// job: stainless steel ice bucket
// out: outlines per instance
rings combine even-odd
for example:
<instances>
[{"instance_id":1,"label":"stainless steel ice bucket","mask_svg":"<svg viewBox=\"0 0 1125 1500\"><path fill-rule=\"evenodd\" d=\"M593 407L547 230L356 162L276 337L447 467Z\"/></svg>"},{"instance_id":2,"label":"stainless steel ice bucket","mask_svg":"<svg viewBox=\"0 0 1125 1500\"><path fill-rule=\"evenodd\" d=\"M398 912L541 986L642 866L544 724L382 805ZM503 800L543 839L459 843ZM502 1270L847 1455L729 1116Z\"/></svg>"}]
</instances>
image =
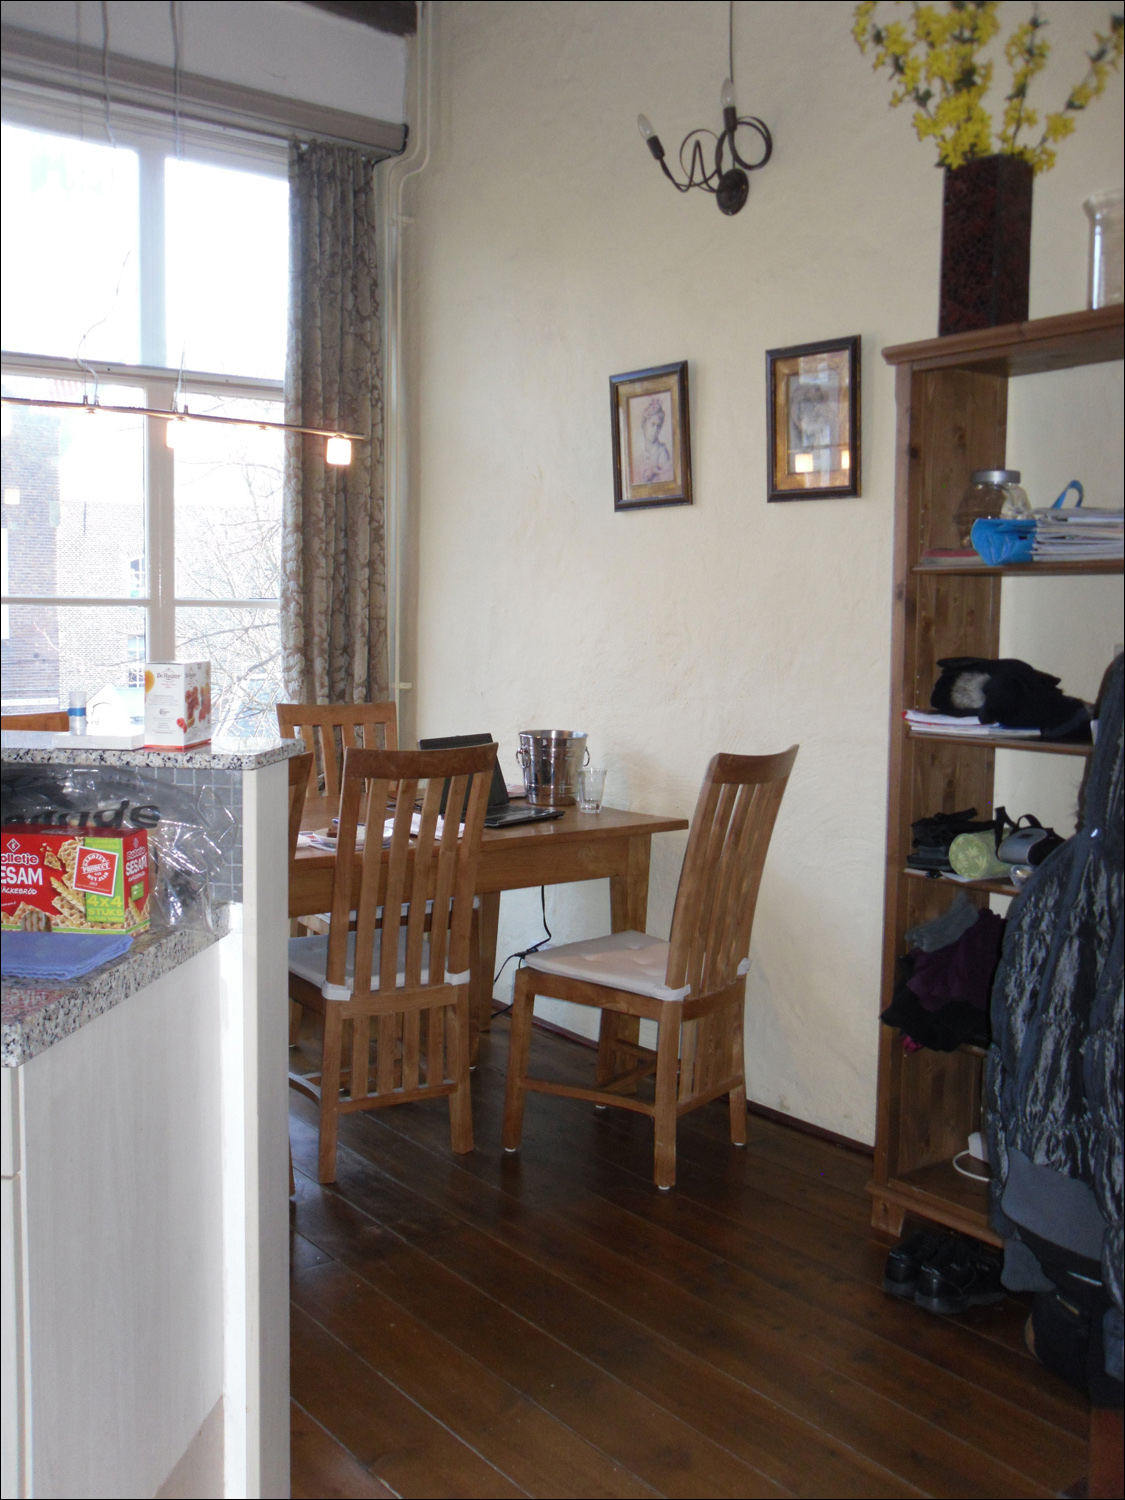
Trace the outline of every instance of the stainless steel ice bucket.
<instances>
[{"instance_id":1,"label":"stainless steel ice bucket","mask_svg":"<svg viewBox=\"0 0 1125 1500\"><path fill-rule=\"evenodd\" d=\"M566 730L536 730L520 732L517 760L522 770L528 803L533 806L552 807L572 805L576 802L578 770L588 759L586 732Z\"/></svg>"}]
</instances>

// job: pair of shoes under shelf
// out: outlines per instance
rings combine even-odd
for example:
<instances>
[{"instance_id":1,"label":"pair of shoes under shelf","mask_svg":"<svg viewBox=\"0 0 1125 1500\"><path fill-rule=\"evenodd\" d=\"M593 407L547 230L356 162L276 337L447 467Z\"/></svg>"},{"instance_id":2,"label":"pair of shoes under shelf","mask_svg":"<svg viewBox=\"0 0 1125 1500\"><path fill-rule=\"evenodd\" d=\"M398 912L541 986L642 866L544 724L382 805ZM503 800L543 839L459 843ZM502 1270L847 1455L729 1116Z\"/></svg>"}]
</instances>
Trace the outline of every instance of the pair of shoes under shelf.
<instances>
[{"instance_id":1,"label":"pair of shoes under shelf","mask_svg":"<svg viewBox=\"0 0 1125 1500\"><path fill-rule=\"evenodd\" d=\"M921 1267L938 1255L952 1236L937 1231L921 1230L902 1241L889 1252L885 1266L882 1285L884 1291L893 1296L906 1300L913 1300L916 1294Z\"/></svg>"},{"instance_id":2,"label":"pair of shoes under shelf","mask_svg":"<svg viewBox=\"0 0 1125 1500\"><path fill-rule=\"evenodd\" d=\"M942 1315L956 1315L975 1305L990 1305L1003 1299L1005 1294L1000 1279L1002 1261L998 1255L975 1241L956 1235L923 1229L902 1242L889 1253L884 1271L883 1289L892 1295L913 1301L925 1310Z\"/></svg>"}]
</instances>

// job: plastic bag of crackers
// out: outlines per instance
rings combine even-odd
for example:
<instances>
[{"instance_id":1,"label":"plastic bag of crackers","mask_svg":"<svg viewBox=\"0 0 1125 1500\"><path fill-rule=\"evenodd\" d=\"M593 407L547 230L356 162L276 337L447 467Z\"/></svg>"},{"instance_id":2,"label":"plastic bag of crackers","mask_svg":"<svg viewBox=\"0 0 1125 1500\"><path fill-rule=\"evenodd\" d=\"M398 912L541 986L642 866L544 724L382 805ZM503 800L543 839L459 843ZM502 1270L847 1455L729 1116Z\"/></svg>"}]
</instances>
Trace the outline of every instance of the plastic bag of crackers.
<instances>
[{"instance_id":1,"label":"plastic bag of crackers","mask_svg":"<svg viewBox=\"0 0 1125 1500\"><path fill-rule=\"evenodd\" d=\"M150 883L147 829L60 828L30 823L4 826L0 840L0 919L3 929L73 933L142 932L150 926Z\"/></svg>"}]
</instances>

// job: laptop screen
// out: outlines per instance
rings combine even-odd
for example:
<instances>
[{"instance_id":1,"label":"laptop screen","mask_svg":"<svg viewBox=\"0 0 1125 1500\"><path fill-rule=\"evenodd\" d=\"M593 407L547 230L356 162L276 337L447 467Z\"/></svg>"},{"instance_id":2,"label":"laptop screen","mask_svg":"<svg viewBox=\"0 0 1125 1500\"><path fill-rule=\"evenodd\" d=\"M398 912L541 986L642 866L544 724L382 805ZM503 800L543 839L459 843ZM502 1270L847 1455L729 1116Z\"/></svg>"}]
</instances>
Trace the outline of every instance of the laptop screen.
<instances>
[{"instance_id":1,"label":"laptop screen","mask_svg":"<svg viewBox=\"0 0 1125 1500\"><path fill-rule=\"evenodd\" d=\"M420 739L418 743L420 750L438 750L470 747L494 743L492 734L474 734ZM494 763L487 810L491 813L508 806L510 801L505 780L497 759ZM442 794L440 812L444 817L449 787L448 780Z\"/></svg>"}]
</instances>

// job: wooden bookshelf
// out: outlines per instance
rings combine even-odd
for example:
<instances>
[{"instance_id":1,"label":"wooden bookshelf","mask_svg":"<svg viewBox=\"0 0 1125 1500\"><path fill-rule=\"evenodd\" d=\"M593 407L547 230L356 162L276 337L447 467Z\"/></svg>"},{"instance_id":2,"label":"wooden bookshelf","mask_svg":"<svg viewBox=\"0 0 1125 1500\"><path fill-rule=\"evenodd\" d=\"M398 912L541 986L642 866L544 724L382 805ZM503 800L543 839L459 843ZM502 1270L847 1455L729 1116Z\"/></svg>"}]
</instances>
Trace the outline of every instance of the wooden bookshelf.
<instances>
[{"instance_id":1,"label":"wooden bookshelf","mask_svg":"<svg viewBox=\"0 0 1125 1500\"><path fill-rule=\"evenodd\" d=\"M889 348L883 355L895 368L897 417L892 689L881 1011L891 1004L906 930L946 910L954 883L983 908L992 895L1014 896L1017 890L1006 881L952 882L905 868L914 820L959 808L992 809L995 756L998 750L1089 757L1092 747L1051 741L912 733L902 715L909 709L926 709L942 656L999 656L1000 594L1003 578L1121 574L1121 559L995 567L969 559L951 564L924 564L923 553L960 546L953 516L973 470L1005 466L1008 385L1010 378L1122 359L1125 348L1125 308L1118 306ZM907 1213L996 1243L988 1226L986 1189L957 1174L950 1163L980 1124L985 1053L979 1048L905 1053L898 1032L881 1025L872 1221L877 1229L898 1236Z\"/></svg>"}]
</instances>

